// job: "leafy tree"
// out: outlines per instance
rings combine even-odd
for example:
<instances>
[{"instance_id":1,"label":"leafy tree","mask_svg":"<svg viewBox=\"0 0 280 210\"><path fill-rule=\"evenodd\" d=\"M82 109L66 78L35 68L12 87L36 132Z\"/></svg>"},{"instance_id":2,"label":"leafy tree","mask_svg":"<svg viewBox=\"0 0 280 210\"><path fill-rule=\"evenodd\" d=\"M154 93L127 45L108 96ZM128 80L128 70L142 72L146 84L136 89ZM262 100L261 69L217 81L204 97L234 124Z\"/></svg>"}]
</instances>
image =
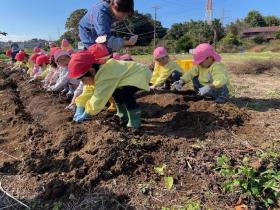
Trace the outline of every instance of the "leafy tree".
<instances>
[{"instance_id":1,"label":"leafy tree","mask_svg":"<svg viewBox=\"0 0 280 210\"><path fill-rule=\"evenodd\" d=\"M250 27L250 25L243 20L238 19L234 22L233 22L226 26L226 29L227 33L231 33L237 36L238 34L238 36L242 36L242 34L244 30Z\"/></svg>"},{"instance_id":2,"label":"leafy tree","mask_svg":"<svg viewBox=\"0 0 280 210\"><path fill-rule=\"evenodd\" d=\"M266 26L266 23L264 18L260 12L255 10L253 10L249 12L247 16L244 20L245 22L249 24L250 27L262 27Z\"/></svg>"},{"instance_id":3,"label":"leafy tree","mask_svg":"<svg viewBox=\"0 0 280 210\"><path fill-rule=\"evenodd\" d=\"M230 32L221 40L221 42L223 45L232 46L237 46L241 45L241 43L240 38L236 35Z\"/></svg>"},{"instance_id":4,"label":"leafy tree","mask_svg":"<svg viewBox=\"0 0 280 210\"><path fill-rule=\"evenodd\" d=\"M77 46L77 40L74 34L70 31L67 31L59 38L58 43L60 46L62 39L67 39L72 46Z\"/></svg>"},{"instance_id":5,"label":"leafy tree","mask_svg":"<svg viewBox=\"0 0 280 210\"><path fill-rule=\"evenodd\" d=\"M151 15L149 14L142 14L137 11L135 11L134 15L124 22L124 21L117 22L113 24L112 28L112 32L114 32L117 36L126 38L127 37L131 36L131 32L134 34L140 35L138 40L137 45L144 46L149 45L153 39L154 37L154 21ZM156 24L156 30L157 38L161 38L165 36L166 34L167 29L162 26L161 22L157 21Z\"/></svg>"},{"instance_id":6,"label":"leafy tree","mask_svg":"<svg viewBox=\"0 0 280 210\"><path fill-rule=\"evenodd\" d=\"M224 28L221 23L220 20L216 19L212 22L212 25L207 24L207 22L203 21L197 21L191 20L191 21L178 24L174 24L168 32L166 38L167 39L175 40L176 41L186 34L192 38L196 43L207 42L212 42L214 38L214 29L216 30L217 34L217 40L219 40L224 36L225 32Z\"/></svg>"},{"instance_id":7,"label":"leafy tree","mask_svg":"<svg viewBox=\"0 0 280 210\"><path fill-rule=\"evenodd\" d=\"M72 34L71 37L71 38L75 38L73 39L77 40L79 39L79 32L78 25L79 27L79 22L84 15L86 14L87 10L85 9L78 9L71 13L69 17L67 19L65 24L65 28L68 32Z\"/></svg>"},{"instance_id":8,"label":"leafy tree","mask_svg":"<svg viewBox=\"0 0 280 210\"><path fill-rule=\"evenodd\" d=\"M194 48L196 44L195 40L193 40L191 36L187 34L186 34L183 36L177 41L176 46L176 51L179 52L188 52L190 48L191 49Z\"/></svg>"},{"instance_id":9,"label":"leafy tree","mask_svg":"<svg viewBox=\"0 0 280 210\"><path fill-rule=\"evenodd\" d=\"M274 16L265 16L264 19L267 26L279 26L280 24L280 19L278 17Z\"/></svg>"},{"instance_id":10,"label":"leafy tree","mask_svg":"<svg viewBox=\"0 0 280 210\"><path fill-rule=\"evenodd\" d=\"M173 40L177 40L181 37L187 32L188 32L187 24L185 23L175 23L177 24L173 24L169 30L168 30L166 38L169 39Z\"/></svg>"}]
</instances>

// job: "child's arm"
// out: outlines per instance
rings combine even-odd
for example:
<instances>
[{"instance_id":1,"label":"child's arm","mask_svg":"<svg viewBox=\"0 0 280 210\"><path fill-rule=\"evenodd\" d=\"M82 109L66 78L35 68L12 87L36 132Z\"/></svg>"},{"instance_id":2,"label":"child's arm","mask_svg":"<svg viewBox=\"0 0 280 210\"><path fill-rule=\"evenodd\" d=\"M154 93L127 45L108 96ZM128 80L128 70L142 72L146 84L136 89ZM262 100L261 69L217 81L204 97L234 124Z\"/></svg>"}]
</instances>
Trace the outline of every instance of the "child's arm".
<instances>
[{"instance_id":1,"label":"child's arm","mask_svg":"<svg viewBox=\"0 0 280 210\"><path fill-rule=\"evenodd\" d=\"M159 69L160 71L159 65L155 64L154 71L153 69L152 77L150 81L150 83L152 83L154 85L156 83L157 79L158 78L160 74Z\"/></svg>"},{"instance_id":2,"label":"child's arm","mask_svg":"<svg viewBox=\"0 0 280 210\"><path fill-rule=\"evenodd\" d=\"M86 113L90 115L95 115L99 113L105 106L108 101L113 94L116 88L117 88L118 80L99 80L97 83L96 81L94 93L90 100L86 103L85 112Z\"/></svg>"},{"instance_id":3,"label":"child's arm","mask_svg":"<svg viewBox=\"0 0 280 210\"><path fill-rule=\"evenodd\" d=\"M164 83L170 76L174 71L181 72L181 73L183 72L180 66L176 63L172 61L165 67L165 71L160 72L160 73L155 82L154 86L158 86Z\"/></svg>"},{"instance_id":4,"label":"child's arm","mask_svg":"<svg viewBox=\"0 0 280 210\"><path fill-rule=\"evenodd\" d=\"M59 79L56 84L50 87L50 90L53 91L60 91L68 84L69 80L68 76L68 72L65 72L62 77L62 78Z\"/></svg>"},{"instance_id":5,"label":"child's arm","mask_svg":"<svg viewBox=\"0 0 280 210\"><path fill-rule=\"evenodd\" d=\"M227 72L226 71L226 66L225 68L224 64L218 63L220 64L217 64L212 68L210 72L212 76L213 81L212 84L208 85L212 88L220 88L227 84L228 80Z\"/></svg>"},{"instance_id":6,"label":"child's arm","mask_svg":"<svg viewBox=\"0 0 280 210\"><path fill-rule=\"evenodd\" d=\"M94 86L90 86L86 85L87 86L83 86L82 94L78 95L74 100L76 101L74 101L77 107L85 107L87 102L90 100L94 93Z\"/></svg>"},{"instance_id":7,"label":"child's arm","mask_svg":"<svg viewBox=\"0 0 280 210\"><path fill-rule=\"evenodd\" d=\"M199 75L199 70L198 66L194 66L182 76L181 79L186 83L190 82L193 78Z\"/></svg>"}]
</instances>

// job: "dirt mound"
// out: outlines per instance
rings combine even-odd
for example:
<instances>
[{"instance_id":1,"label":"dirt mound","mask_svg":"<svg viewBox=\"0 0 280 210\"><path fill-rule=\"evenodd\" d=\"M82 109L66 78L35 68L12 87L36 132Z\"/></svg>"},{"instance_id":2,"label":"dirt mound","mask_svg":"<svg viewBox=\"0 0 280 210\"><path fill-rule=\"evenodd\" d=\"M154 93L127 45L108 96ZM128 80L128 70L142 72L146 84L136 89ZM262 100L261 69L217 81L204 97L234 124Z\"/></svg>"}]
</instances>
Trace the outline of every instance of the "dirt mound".
<instances>
[{"instance_id":1,"label":"dirt mound","mask_svg":"<svg viewBox=\"0 0 280 210\"><path fill-rule=\"evenodd\" d=\"M280 62L275 60L252 60L242 63L228 63L229 70L233 73L238 74L265 74L263 73L270 74L274 74L272 75L278 74L276 75L280 74Z\"/></svg>"},{"instance_id":2,"label":"dirt mound","mask_svg":"<svg viewBox=\"0 0 280 210\"><path fill-rule=\"evenodd\" d=\"M187 196L185 192L191 190L195 192L206 193L208 188L216 184L209 184L208 175L213 182L214 176L211 171L216 157L225 151L218 146L230 143L229 133L236 132L250 120L250 115L245 109L241 109L231 104L217 105L210 101L195 101L195 96L190 92L180 94L159 92L148 94L139 93L138 98L143 110L143 131L136 135L125 128L114 123L114 117L104 112L97 116L93 120L80 124L76 124L71 121L72 113L63 110L67 104L65 96L48 94L42 91L39 83L35 84L27 83L25 78L21 75L7 71L0 71L0 86L2 90L0 97L0 118L1 122L0 145L10 156L2 155L0 157L4 164L0 166L0 172L8 173L11 177L3 178L3 183L8 183L13 174L31 178L17 183L14 187L18 189L23 188L32 180L33 185L28 192L19 190L18 195L26 202L35 205L34 209L46 209L54 201L62 201L67 205L73 204L72 197L77 198L76 205L83 205L87 197L98 210L103 202L110 209L122 209L126 207L130 209L157 209L166 204L166 200L174 200L170 204L183 203ZM154 167L164 163L169 167L165 175L174 177L174 188L179 191L167 191L162 183L163 177L155 172ZM213 141L214 145L205 147L193 146L199 141ZM161 197L160 201L151 199L152 195ZM209 202L203 193L201 197L205 202ZM95 193L88 193L89 189L94 189ZM202 159L206 164L197 164ZM90 200L87 195L92 195Z\"/></svg>"}]
</instances>

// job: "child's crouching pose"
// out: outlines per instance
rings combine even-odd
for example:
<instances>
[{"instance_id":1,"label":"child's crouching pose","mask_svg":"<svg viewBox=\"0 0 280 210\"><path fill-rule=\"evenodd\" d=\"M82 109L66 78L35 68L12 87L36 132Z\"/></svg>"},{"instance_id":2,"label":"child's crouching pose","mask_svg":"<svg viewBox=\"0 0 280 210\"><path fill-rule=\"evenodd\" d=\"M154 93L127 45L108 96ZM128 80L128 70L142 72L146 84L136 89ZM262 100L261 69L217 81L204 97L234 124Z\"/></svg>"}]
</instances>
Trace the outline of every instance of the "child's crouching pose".
<instances>
[{"instance_id":1,"label":"child's crouching pose","mask_svg":"<svg viewBox=\"0 0 280 210\"><path fill-rule=\"evenodd\" d=\"M179 80L183 73L183 71L179 65L175 62L170 60L168 53L166 49L162 47L157 47L159 48L156 48L153 54L154 54L155 64L153 73L151 81L150 81L152 85L150 89L157 89L168 90L171 88L171 84Z\"/></svg>"},{"instance_id":2,"label":"child's crouching pose","mask_svg":"<svg viewBox=\"0 0 280 210\"><path fill-rule=\"evenodd\" d=\"M117 116L122 120L128 120L127 127L138 129L141 124L141 110L135 99L135 93L141 89L144 90L149 91L149 83L151 76L151 72L146 66L130 61L118 61L114 59L109 59L106 63L106 59L96 59L96 57L101 57L100 54L109 55L108 49L103 45L98 44L93 46L95 46L95 50L83 51L73 54L69 66L69 78L78 78L82 81L84 85L90 85L94 84L95 88L92 96L86 103L85 107L77 106L76 112L73 120L77 122L81 122L89 118L90 116L98 114L104 107L112 95L116 103L117 111Z\"/></svg>"},{"instance_id":3,"label":"child's crouching pose","mask_svg":"<svg viewBox=\"0 0 280 210\"><path fill-rule=\"evenodd\" d=\"M215 51L211 45L205 43L198 46L195 48L193 56L194 60L193 62L195 66L181 77L181 79L173 84L173 89L180 90L185 83L192 80L194 88L200 96L212 98L215 102L220 103L224 103L228 100L229 96L230 89L231 87L229 77L227 70L224 64L220 62L222 57L217 53Z\"/></svg>"}]
</instances>

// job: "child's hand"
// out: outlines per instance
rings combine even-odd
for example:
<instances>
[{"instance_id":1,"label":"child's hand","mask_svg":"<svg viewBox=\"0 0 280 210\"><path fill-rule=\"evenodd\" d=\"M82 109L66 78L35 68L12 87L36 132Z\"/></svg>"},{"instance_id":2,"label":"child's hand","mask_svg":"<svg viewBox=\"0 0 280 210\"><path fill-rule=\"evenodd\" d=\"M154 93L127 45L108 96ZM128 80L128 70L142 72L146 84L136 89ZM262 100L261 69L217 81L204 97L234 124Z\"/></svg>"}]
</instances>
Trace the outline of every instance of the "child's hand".
<instances>
[{"instance_id":1,"label":"child's hand","mask_svg":"<svg viewBox=\"0 0 280 210\"><path fill-rule=\"evenodd\" d=\"M136 44L138 39L138 35L134 35L133 37L132 35L128 41L128 44L132 46Z\"/></svg>"},{"instance_id":2,"label":"child's hand","mask_svg":"<svg viewBox=\"0 0 280 210\"><path fill-rule=\"evenodd\" d=\"M74 112L76 107L75 104L72 103L70 104L66 107L65 108L66 110L73 111Z\"/></svg>"},{"instance_id":3,"label":"child's hand","mask_svg":"<svg viewBox=\"0 0 280 210\"><path fill-rule=\"evenodd\" d=\"M211 89L209 85L207 85L199 89L199 95L202 96L203 96L208 93Z\"/></svg>"},{"instance_id":4,"label":"child's hand","mask_svg":"<svg viewBox=\"0 0 280 210\"><path fill-rule=\"evenodd\" d=\"M103 44L107 42L107 35L102 35L104 36L98 36L96 40L94 41L99 44Z\"/></svg>"},{"instance_id":5,"label":"child's hand","mask_svg":"<svg viewBox=\"0 0 280 210\"><path fill-rule=\"evenodd\" d=\"M178 91L182 89L182 88L185 83L182 79L181 79L177 81L172 84L171 89L173 90L177 90Z\"/></svg>"}]
</instances>

